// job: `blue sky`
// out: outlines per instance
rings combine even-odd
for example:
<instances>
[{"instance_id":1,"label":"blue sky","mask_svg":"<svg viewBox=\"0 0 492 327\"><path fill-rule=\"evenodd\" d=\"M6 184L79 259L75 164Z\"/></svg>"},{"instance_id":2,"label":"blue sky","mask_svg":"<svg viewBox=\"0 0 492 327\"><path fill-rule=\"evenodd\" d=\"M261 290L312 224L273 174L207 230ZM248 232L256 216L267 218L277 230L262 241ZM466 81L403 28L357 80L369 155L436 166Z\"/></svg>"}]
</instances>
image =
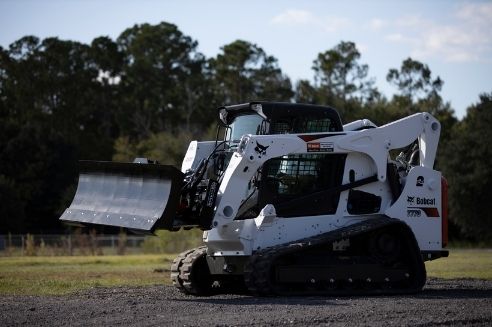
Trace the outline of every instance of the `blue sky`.
<instances>
[{"instance_id":1,"label":"blue sky","mask_svg":"<svg viewBox=\"0 0 492 327\"><path fill-rule=\"evenodd\" d=\"M138 23L157 23L163 21L174 23L186 34L199 42L199 50L207 56L215 56L222 46L237 39L242 39L255 43L279 60L280 67L292 80L313 78L312 63L317 54L333 47L342 40L355 42L362 55L361 62L369 65L369 75L375 78L377 87L389 98L395 89L386 82L385 76L390 68L398 68L404 59L411 57L429 65L434 76L440 76L445 82L442 92L443 98L451 103L460 119L465 113L466 107L478 101L478 94L492 91L492 1L447 1L443 0L427 1L357 1L353 0L337 1L261 1L257 0L241 1L207 1L191 0L171 1L87 0L83 1L69 0L0 0L0 46L5 47L25 35L35 35L42 38L54 36L88 43L97 36L105 35L115 38L126 28Z\"/></svg>"}]
</instances>

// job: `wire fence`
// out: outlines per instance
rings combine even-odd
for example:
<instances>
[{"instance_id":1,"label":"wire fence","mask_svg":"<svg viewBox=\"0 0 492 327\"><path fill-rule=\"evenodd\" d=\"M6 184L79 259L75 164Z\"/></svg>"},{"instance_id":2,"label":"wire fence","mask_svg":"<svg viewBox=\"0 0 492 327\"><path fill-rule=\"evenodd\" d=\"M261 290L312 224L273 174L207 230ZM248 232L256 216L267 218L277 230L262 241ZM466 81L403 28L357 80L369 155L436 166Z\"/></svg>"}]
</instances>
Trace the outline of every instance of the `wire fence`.
<instances>
[{"instance_id":1,"label":"wire fence","mask_svg":"<svg viewBox=\"0 0 492 327\"><path fill-rule=\"evenodd\" d=\"M101 255L142 253L142 246L145 241L146 237L138 235L127 235L123 233L116 235L97 235L93 233L85 234L77 233L75 234L59 235L53 234L35 235L31 234L21 235L14 235L10 234L4 235L0 235L0 256L45 256L66 255L70 256L75 255Z\"/></svg>"},{"instance_id":2,"label":"wire fence","mask_svg":"<svg viewBox=\"0 0 492 327\"><path fill-rule=\"evenodd\" d=\"M17 234L0 234L0 256L63 256L86 255L117 255L151 253L177 253L200 245L202 241L201 230L173 232L158 231L156 236L133 235L129 235L123 232L119 234L112 235L96 234L95 230L92 230L88 233L83 233L78 229L74 233L68 234L27 234L23 235Z\"/></svg>"}]
</instances>

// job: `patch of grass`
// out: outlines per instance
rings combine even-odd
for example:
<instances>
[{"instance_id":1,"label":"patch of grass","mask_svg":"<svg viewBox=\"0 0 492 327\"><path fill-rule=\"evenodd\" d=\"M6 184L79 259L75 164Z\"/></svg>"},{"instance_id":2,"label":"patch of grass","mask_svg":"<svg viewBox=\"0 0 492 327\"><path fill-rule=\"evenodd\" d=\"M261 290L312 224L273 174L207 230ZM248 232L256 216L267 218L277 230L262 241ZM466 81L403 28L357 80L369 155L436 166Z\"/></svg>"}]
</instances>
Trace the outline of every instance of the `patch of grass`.
<instances>
[{"instance_id":1,"label":"patch of grass","mask_svg":"<svg viewBox=\"0 0 492 327\"><path fill-rule=\"evenodd\" d=\"M143 254L141 255L111 256L38 257L0 257L0 295L57 295L66 294L94 287L133 286L137 286L170 284L169 272L170 264L176 255L164 254ZM449 258L444 258L426 263L428 277L451 278L467 278L492 279L492 249L451 249Z\"/></svg>"},{"instance_id":2,"label":"patch of grass","mask_svg":"<svg viewBox=\"0 0 492 327\"><path fill-rule=\"evenodd\" d=\"M449 249L450 254L448 258L442 258L432 261L426 263L427 275L430 277L447 278L445 279L458 278L471 278L492 280L492 249Z\"/></svg>"},{"instance_id":3,"label":"patch of grass","mask_svg":"<svg viewBox=\"0 0 492 327\"><path fill-rule=\"evenodd\" d=\"M94 256L60 257L8 257L0 258L0 294L7 295L57 295L70 293L94 287L103 286L107 287L116 286L137 286L161 284L170 284L169 269L174 255L143 255L109 256L100 257Z\"/></svg>"}]
</instances>

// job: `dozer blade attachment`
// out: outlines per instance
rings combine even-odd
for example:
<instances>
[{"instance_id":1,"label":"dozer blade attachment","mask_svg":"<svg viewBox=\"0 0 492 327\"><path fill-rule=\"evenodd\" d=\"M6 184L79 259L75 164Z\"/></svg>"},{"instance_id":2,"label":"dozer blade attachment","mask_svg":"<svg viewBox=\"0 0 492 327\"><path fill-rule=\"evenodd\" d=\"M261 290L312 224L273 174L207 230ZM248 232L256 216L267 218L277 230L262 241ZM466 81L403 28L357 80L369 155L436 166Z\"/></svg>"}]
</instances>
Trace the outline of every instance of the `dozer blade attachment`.
<instances>
[{"instance_id":1,"label":"dozer blade attachment","mask_svg":"<svg viewBox=\"0 0 492 327\"><path fill-rule=\"evenodd\" d=\"M79 181L75 196L69 208L65 210L60 219L69 223L93 224L123 227L147 233L153 232L157 228L172 229L183 180L183 174L176 167L154 164L128 163L93 161L81 161Z\"/></svg>"}]
</instances>

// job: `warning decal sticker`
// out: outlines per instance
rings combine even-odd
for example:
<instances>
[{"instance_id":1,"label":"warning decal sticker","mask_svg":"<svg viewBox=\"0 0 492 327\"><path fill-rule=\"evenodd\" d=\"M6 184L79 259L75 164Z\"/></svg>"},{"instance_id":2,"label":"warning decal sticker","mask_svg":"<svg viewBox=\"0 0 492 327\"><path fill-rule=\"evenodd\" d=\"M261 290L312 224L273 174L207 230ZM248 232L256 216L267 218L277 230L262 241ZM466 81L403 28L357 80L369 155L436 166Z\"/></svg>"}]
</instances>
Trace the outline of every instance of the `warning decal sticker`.
<instances>
[{"instance_id":1,"label":"warning decal sticker","mask_svg":"<svg viewBox=\"0 0 492 327\"><path fill-rule=\"evenodd\" d=\"M307 152L333 152L334 150L334 146L333 142L321 142L319 143L307 143Z\"/></svg>"}]
</instances>

